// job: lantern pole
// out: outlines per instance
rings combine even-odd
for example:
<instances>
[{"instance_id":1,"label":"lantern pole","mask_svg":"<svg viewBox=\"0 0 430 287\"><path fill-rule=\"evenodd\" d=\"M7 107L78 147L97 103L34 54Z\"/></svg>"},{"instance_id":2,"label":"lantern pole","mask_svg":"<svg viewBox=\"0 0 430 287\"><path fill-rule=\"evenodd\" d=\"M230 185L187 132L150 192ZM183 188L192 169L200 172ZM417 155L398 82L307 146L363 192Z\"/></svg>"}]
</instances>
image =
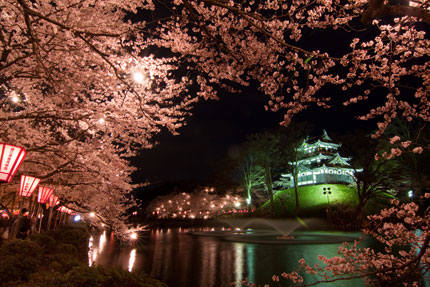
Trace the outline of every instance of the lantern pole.
<instances>
[{"instance_id":1,"label":"lantern pole","mask_svg":"<svg viewBox=\"0 0 430 287\"><path fill-rule=\"evenodd\" d=\"M57 225L58 219L58 209L55 214L55 217L53 229L55 230Z\"/></svg>"},{"instance_id":2,"label":"lantern pole","mask_svg":"<svg viewBox=\"0 0 430 287\"><path fill-rule=\"evenodd\" d=\"M42 232L41 231L41 229L43 217L44 211L43 213L43 208L42 206L41 216L40 214L39 228L38 233Z\"/></svg>"},{"instance_id":3,"label":"lantern pole","mask_svg":"<svg viewBox=\"0 0 430 287\"><path fill-rule=\"evenodd\" d=\"M47 226L47 230L50 230L51 221L52 219L53 207L51 206L49 206L49 213Z\"/></svg>"}]
</instances>

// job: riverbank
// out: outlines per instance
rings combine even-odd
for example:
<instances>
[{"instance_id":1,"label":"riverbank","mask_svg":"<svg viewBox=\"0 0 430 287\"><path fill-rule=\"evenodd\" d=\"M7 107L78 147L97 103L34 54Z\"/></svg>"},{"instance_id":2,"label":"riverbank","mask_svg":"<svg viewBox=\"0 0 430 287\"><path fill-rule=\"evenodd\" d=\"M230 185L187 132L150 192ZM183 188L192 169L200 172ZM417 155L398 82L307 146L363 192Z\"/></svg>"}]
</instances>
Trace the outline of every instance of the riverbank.
<instances>
[{"instance_id":1,"label":"riverbank","mask_svg":"<svg viewBox=\"0 0 430 287\"><path fill-rule=\"evenodd\" d=\"M28 286L37 287L74 287L89 286L98 287L107 286L120 287L124 286L131 287L168 287L163 283L142 272L129 272L120 268L102 267L88 267L88 242L89 234L87 229L82 225L73 225L57 230L31 235L27 240L12 240L4 242L0 245L0 287L24 287Z\"/></svg>"}]
</instances>

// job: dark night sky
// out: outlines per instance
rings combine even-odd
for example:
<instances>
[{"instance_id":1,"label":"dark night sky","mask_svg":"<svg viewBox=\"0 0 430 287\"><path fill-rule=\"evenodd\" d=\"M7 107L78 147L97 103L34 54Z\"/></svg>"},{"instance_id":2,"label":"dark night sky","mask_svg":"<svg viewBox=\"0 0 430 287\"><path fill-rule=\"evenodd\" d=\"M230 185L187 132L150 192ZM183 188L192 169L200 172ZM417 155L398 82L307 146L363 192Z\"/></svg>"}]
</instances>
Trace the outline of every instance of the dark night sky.
<instances>
[{"instance_id":1,"label":"dark night sky","mask_svg":"<svg viewBox=\"0 0 430 287\"><path fill-rule=\"evenodd\" d=\"M138 182L148 179L152 182L161 181L194 180L202 182L210 180L215 168L219 168L219 163L228 157L229 151L242 142L251 134L278 127L283 117L282 112L274 113L263 109L268 97L250 89L240 94L221 95L219 101L203 101L197 104L194 110L194 115L187 120L188 124L179 130L180 135L174 136L166 132L162 133L155 138L160 143L152 149L143 151L136 164L140 170L134 175ZM311 122L316 128L315 133L320 134L324 128L329 132L338 133L347 132L352 129L369 124L354 119L352 109L340 107L331 109L314 108L297 116L295 120L303 120Z\"/></svg>"}]
</instances>

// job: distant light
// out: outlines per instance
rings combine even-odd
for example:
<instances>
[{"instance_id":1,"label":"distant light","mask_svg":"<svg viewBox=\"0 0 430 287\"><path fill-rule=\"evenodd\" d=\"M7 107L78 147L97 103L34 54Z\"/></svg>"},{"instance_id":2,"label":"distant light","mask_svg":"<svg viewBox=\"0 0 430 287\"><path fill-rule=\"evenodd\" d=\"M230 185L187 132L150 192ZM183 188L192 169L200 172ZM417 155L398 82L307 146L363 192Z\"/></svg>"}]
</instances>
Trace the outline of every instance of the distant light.
<instances>
[{"instance_id":1,"label":"distant light","mask_svg":"<svg viewBox=\"0 0 430 287\"><path fill-rule=\"evenodd\" d=\"M409 190L408 193L408 197L411 198L413 197L413 190Z\"/></svg>"},{"instance_id":2,"label":"distant light","mask_svg":"<svg viewBox=\"0 0 430 287\"><path fill-rule=\"evenodd\" d=\"M237 207L240 207L240 202L236 201L238 202L236 202L233 204Z\"/></svg>"},{"instance_id":3,"label":"distant light","mask_svg":"<svg viewBox=\"0 0 430 287\"><path fill-rule=\"evenodd\" d=\"M105 123L105 119L104 118L100 118L98 121L100 125L101 124Z\"/></svg>"},{"instance_id":4,"label":"distant light","mask_svg":"<svg viewBox=\"0 0 430 287\"><path fill-rule=\"evenodd\" d=\"M95 215L94 211L93 213L92 211L89 215L91 216L89 217L94 217Z\"/></svg>"},{"instance_id":5,"label":"distant light","mask_svg":"<svg viewBox=\"0 0 430 287\"><path fill-rule=\"evenodd\" d=\"M81 216L79 215L75 215L74 218L74 222L79 222L81 220Z\"/></svg>"},{"instance_id":6,"label":"distant light","mask_svg":"<svg viewBox=\"0 0 430 287\"><path fill-rule=\"evenodd\" d=\"M133 78L135 82L140 83L142 83L144 79L144 75L140 72L134 72L133 74Z\"/></svg>"}]
</instances>

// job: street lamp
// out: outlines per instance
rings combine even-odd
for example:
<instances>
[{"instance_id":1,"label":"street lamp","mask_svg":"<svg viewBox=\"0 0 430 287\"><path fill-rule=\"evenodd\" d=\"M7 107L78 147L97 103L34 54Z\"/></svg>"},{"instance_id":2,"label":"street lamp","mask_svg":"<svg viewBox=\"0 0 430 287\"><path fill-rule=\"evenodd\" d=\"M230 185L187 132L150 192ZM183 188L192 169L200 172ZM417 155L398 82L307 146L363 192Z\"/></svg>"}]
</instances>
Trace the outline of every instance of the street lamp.
<instances>
[{"instance_id":1,"label":"street lamp","mask_svg":"<svg viewBox=\"0 0 430 287\"><path fill-rule=\"evenodd\" d=\"M329 195L331 194L330 187L324 187L323 190L323 195L326 195L327 197L327 207L329 207Z\"/></svg>"},{"instance_id":2,"label":"street lamp","mask_svg":"<svg viewBox=\"0 0 430 287\"><path fill-rule=\"evenodd\" d=\"M141 84L143 82L144 78L144 77L143 73L142 73L138 71L132 73L133 77L133 78L135 82Z\"/></svg>"},{"instance_id":3,"label":"street lamp","mask_svg":"<svg viewBox=\"0 0 430 287\"><path fill-rule=\"evenodd\" d=\"M17 171L23 160L26 154L24 148L4 143L0 143L0 182L4 182L9 183L12 179Z\"/></svg>"}]
</instances>

